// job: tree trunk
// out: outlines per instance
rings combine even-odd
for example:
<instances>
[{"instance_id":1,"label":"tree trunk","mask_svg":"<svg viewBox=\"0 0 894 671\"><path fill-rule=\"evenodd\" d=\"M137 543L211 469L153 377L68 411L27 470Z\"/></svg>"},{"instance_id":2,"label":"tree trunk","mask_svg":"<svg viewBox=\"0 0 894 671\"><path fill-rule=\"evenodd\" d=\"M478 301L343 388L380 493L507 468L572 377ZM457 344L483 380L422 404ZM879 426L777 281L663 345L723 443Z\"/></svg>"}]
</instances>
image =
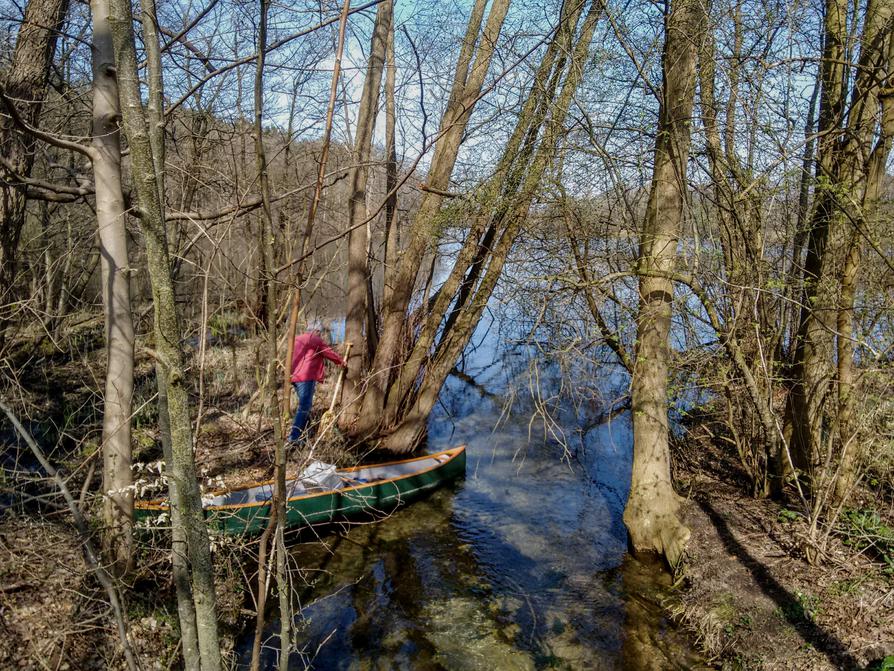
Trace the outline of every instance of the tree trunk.
<instances>
[{"instance_id":1,"label":"tree trunk","mask_svg":"<svg viewBox=\"0 0 894 671\"><path fill-rule=\"evenodd\" d=\"M153 165L160 202L164 205L165 183L165 128L163 94L164 89L155 0L142 0L142 21L148 68L149 94L147 109L149 122L149 139L153 154ZM184 668L189 669L199 668L200 664L195 606L190 583L187 542L182 512L178 506L171 506L172 550L172 571L177 599L178 615ZM157 361L155 366L158 391L159 430L167 471L172 472L173 457L165 371L161 363ZM177 490L177 478L169 477L169 491ZM171 494L171 500L177 499L177 494Z\"/></svg>"},{"instance_id":2,"label":"tree trunk","mask_svg":"<svg viewBox=\"0 0 894 671\"><path fill-rule=\"evenodd\" d=\"M449 99L442 117L426 183L430 188L425 191L409 232L407 246L385 271L385 291L381 313L382 329L375 355L369 366L370 375L361 413L353 430L358 436L368 434L379 426L386 396L406 328L407 313L420 265L431 242L430 225L443 199L442 193L447 189L465 129L480 94L509 5L509 0L494 0L479 43L479 33L487 4L486 0L475 0L458 59Z\"/></svg>"},{"instance_id":3,"label":"tree trunk","mask_svg":"<svg viewBox=\"0 0 894 671\"><path fill-rule=\"evenodd\" d=\"M819 120L820 143L817 170L816 203L807 238L804 291L793 366L793 384L789 399L795 465L808 473L814 493L833 479L838 498L843 497L851 486L860 452L853 424L855 389L853 314L862 239L875 218L884 172L894 133L890 89L884 88L894 67L894 48L891 31L892 11L891 3L870 1L865 9L858 66L849 66L844 56L848 38L847 3L842 0L827 0L824 28L825 48L821 70L822 86ZM850 103L846 104L846 82L854 80ZM825 430L834 417L838 432Z\"/></svg>"},{"instance_id":4,"label":"tree trunk","mask_svg":"<svg viewBox=\"0 0 894 671\"><path fill-rule=\"evenodd\" d=\"M108 357L103 414L103 457L104 521L109 533L104 543L107 554L119 574L131 565L133 556L131 533L133 504L130 486L132 482L131 459L131 414L133 387L134 332L131 311L125 209L122 185L120 138L118 127L120 111L114 54L109 23L109 8L107 0L92 0L93 40L93 165L102 277L103 300Z\"/></svg>"},{"instance_id":5,"label":"tree trunk","mask_svg":"<svg viewBox=\"0 0 894 671\"><path fill-rule=\"evenodd\" d=\"M397 200L398 168L396 150L396 106L395 99L396 77L396 66L394 52L394 26L392 21L391 29L388 34L386 44L385 101L386 126L385 139L386 163L386 193L388 194L385 205L385 253L383 265L387 269L390 263L398 258L400 246L399 229L399 220L397 208ZM387 293L394 289L386 286L383 291Z\"/></svg>"},{"instance_id":6,"label":"tree trunk","mask_svg":"<svg viewBox=\"0 0 894 671\"><path fill-rule=\"evenodd\" d=\"M172 574L177 600L178 617L181 641L184 669L194 669L200 667L195 603L193 599L189 567L188 546L182 511L180 507L171 505L170 509L171 519L171 552ZM159 432L163 450L170 500L178 500L177 479L173 475L173 457L166 385L166 377L162 363L157 361L155 366L158 392Z\"/></svg>"},{"instance_id":7,"label":"tree trunk","mask_svg":"<svg viewBox=\"0 0 894 671\"><path fill-rule=\"evenodd\" d=\"M7 96L16 101L22 118L32 126L38 126L58 35L62 28L68 7L68 0L31 0L25 5L24 18L18 33L10 67L3 78L3 87ZM18 246L25 219L26 198L23 181L30 177L34 161L35 138L14 128L13 120L4 114L0 119L0 151L5 163L0 169L0 264L0 306L9 305L15 299L12 292L17 270ZM0 312L0 343L3 339L7 320L5 312Z\"/></svg>"},{"instance_id":8,"label":"tree trunk","mask_svg":"<svg viewBox=\"0 0 894 671\"><path fill-rule=\"evenodd\" d=\"M623 517L635 550L655 551L663 555L672 566L679 561L690 533L678 518L679 501L671 480L668 438L667 376L671 354L669 344L673 294L673 284L668 278L645 276L640 278L640 303L637 319L637 347L631 388L634 437L634 448L631 488ZM696 42L705 15L697 0L677 0L671 4L665 19L665 44L662 58L663 83L651 189L640 242L639 265L643 270L673 271L683 216L687 164L690 145L690 120L693 108L695 87Z\"/></svg>"},{"instance_id":9,"label":"tree trunk","mask_svg":"<svg viewBox=\"0 0 894 671\"><path fill-rule=\"evenodd\" d=\"M449 309L450 317L442 332L447 334L466 303L481 273L497 232L497 225L512 211L512 200L524 179L532 174L528 165L535 150L537 134L547 116L558 86L560 76L572 47L574 32L583 9L583 3L573 2L564 4L556 34L550 43L536 73L531 93L525 102L493 176L483 188L478 200L482 202L481 211L471 218L473 222L448 276L432 301L425 301L432 305L407 357L388 392L384 416L386 425L396 424L399 415L408 403L407 398L416 383Z\"/></svg>"},{"instance_id":10,"label":"tree trunk","mask_svg":"<svg viewBox=\"0 0 894 671\"><path fill-rule=\"evenodd\" d=\"M854 313L864 234L872 231L878 216L878 205L884 185L887 163L894 139L894 91L879 89L878 82L888 81L894 70L894 38L891 34L891 24L894 14L890 3L870 3L867 8L861 59L861 68L857 76L853 107L859 101L864 104L851 112L848 156L859 166L865 184L862 204L856 215L851 216L851 229L847 253L841 273L841 295L837 318L837 371L838 381L837 414L838 438L840 446L840 465L835 483L834 501L845 502L856 481L863 451L856 424L857 381L858 375L854 357Z\"/></svg>"},{"instance_id":11,"label":"tree trunk","mask_svg":"<svg viewBox=\"0 0 894 671\"><path fill-rule=\"evenodd\" d=\"M130 147L133 179L147 255L154 307L154 332L157 355L163 366L170 424L172 461L170 476L177 484L170 493L171 506L179 506L184 526L195 607L201 666L203 671L217 671L221 667L211 555L195 468L191 425L183 359L180 347L180 329L175 305L170 261L168 253L163 204L159 198L153 154L140 92L130 3L123 0L111 0L111 22L118 72L119 91L123 114L123 127Z\"/></svg>"},{"instance_id":12,"label":"tree trunk","mask_svg":"<svg viewBox=\"0 0 894 671\"><path fill-rule=\"evenodd\" d=\"M847 2L843 0L828 0L825 7L823 60L820 68L822 81L818 131L820 136L816 176L822 180L816 190L814 209L808 233L804 273L805 286L795 348L794 383L789 399L791 405L793 458L798 469L813 475L819 468L821 461L823 411L829 388L833 381L834 337L835 322L829 309L815 310L818 305L811 305L810 300L834 300L828 278L828 267L832 255L825 250L833 227L834 205L830 187L836 175L836 147L845 114L845 90L847 78L845 47L847 40Z\"/></svg>"},{"instance_id":13,"label":"tree trunk","mask_svg":"<svg viewBox=\"0 0 894 671\"><path fill-rule=\"evenodd\" d=\"M257 176L263 204L261 222L262 237L261 252L262 259L261 280L265 286L266 307L265 314L266 355L269 369L265 379L267 402L263 405L268 408L273 422L275 470L273 502L276 511L274 532L271 537L271 547L276 543L276 576L279 606L280 644L280 660L278 668L287 671L289 664L291 620L290 595L290 585L283 540L283 530L286 524L286 456L282 422L277 394L278 385L276 371L278 361L277 350L277 284L275 280L275 261L276 233L273 223L268 167L264 142L263 121L264 107L263 90L269 4L267 0L260 0L260 13L254 93L255 121L254 133ZM265 588L259 583L259 590Z\"/></svg>"},{"instance_id":14,"label":"tree trunk","mask_svg":"<svg viewBox=\"0 0 894 671\"><path fill-rule=\"evenodd\" d=\"M545 171L555 154L564 129L564 120L581 79L591 39L603 5L597 0L591 4L578 34L578 26L584 3L573 3L571 11L563 13L560 27L541 63L530 96L523 109L492 183L485 189L500 194L494 198L484 197L484 211L478 214L448 278L441 287L405 365L389 393L385 411L386 420L397 425L381 444L387 449L403 453L415 448L424 434L427 420L447 375L468 343L494 289L513 244L527 215ZM439 335L433 356L427 354L449 308L450 313ZM413 384L421 372L421 383ZM538 145L541 127L544 131Z\"/></svg>"},{"instance_id":15,"label":"tree trunk","mask_svg":"<svg viewBox=\"0 0 894 671\"><path fill-rule=\"evenodd\" d=\"M368 250L369 243L368 226L357 226L367 218L367 187L370 159L388 38L392 30L393 0L385 0L378 7L370 48L370 52L359 109L350 177L351 185L348 219L348 288L345 333L345 341L357 344L349 360L345 381L345 396L347 400L343 422L351 424L360 408L364 358L368 348L359 346L364 340L364 326L367 322L367 294L370 269ZM367 337L374 338L374 333L367 332Z\"/></svg>"}]
</instances>

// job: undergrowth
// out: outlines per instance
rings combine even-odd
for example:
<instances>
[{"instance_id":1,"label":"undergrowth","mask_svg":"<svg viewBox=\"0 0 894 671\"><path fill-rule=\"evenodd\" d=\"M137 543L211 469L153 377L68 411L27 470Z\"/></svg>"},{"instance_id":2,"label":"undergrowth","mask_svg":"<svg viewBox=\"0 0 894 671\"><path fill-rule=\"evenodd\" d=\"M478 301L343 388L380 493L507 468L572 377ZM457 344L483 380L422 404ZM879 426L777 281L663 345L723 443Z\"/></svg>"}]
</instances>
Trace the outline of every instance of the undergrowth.
<instances>
[{"instance_id":1,"label":"undergrowth","mask_svg":"<svg viewBox=\"0 0 894 671\"><path fill-rule=\"evenodd\" d=\"M894 530L884 522L878 512L868 509L849 509L844 511L841 517L842 534L845 538L844 542L858 551L865 552L870 556L883 564L883 572L889 576L894 576Z\"/></svg>"}]
</instances>

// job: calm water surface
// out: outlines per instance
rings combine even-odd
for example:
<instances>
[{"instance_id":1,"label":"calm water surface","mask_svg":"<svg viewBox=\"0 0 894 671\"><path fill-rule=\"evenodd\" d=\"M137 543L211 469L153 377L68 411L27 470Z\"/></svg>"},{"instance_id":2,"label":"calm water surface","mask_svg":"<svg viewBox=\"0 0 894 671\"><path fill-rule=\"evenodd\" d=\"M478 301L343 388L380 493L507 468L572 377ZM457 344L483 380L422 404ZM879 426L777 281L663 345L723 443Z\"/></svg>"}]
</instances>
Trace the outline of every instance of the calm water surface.
<instances>
[{"instance_id":1,"label":"calm water surface","mask_svg":"<svg viewBox=\"0 0 894 671\"><path fill-rule=\"evenodd\" d=\"M295 621L300 652L290 659L291 669L434 669L495 671L521 669L688 669L701 667L687 640L663 616L659 605L670 580L658 563L638 561L627 554L622 516L629 478L631 437L629 415L622 413L609 422L588 424L587 416L605 410L586 403L568 410L559 395L555 426L531 419L533 405L520 390L507 412L506 390L530 387L531 357L519 350L496 357L485 334L463 363L478 386L451 377L430 424L430 450L460 443L468 444L467 479L380 522L291 547L291 560L300 573L302 611ZM582 374L546 362L537 371L538 388L556 389L560 379ZM265 667L275 669L278 624L269 625ZM248 636L240 646L244 665L251 658Z\"/></svg>"}]
</instances>

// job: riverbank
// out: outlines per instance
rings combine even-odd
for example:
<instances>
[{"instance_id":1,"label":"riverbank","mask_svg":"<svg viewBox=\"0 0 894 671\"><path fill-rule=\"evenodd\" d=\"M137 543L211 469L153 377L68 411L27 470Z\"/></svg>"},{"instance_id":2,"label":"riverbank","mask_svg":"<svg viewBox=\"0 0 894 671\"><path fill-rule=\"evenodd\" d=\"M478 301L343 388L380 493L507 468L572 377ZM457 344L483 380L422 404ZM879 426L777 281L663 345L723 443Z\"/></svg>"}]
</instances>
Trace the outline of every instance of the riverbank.
<instances>
[{"instance_id":1,"label":"riverbank","mask_svg":"<svg viewBox=\"0 0 894 671\"><path fill-rule=\"evenodd\" d=\"M564 452L550 442L532 447L527 416L493 431L502 410L459 388L449 391L434 425L433 442L478 444L466 482L459 491L419 505L390 525L357 530L335 550L327 544L298 552L319 553L319 602L302 621L320 627L318 641L327 641L326 615L339 623L340 640L320 653L338 663L390 646L388 659L404 659L404 632L413 632L417 654L446 655L466 649L484 627L497 632L486 641L487 660L500 659L504 650L522 651L533 660L551 659L561 668L693 668L687 632L670 627L660 606L665 584L648 565L628 560L620 516L628 474L624 462L630 431L625 417L601 424L570 470L563 461ZM677 464L675 479L689 503L686 521L692 532L682 591L665 604L718 669L865 669L867 664L894 652L894 585L876 560L838 538L824 566L810 566L799 553L803 524L795 513L774 502L754 499L729 480L736 467L729 458L700 443L685 452L699 455L698 463ZM88 573L66 513L28 501L25 516L9 511L0 522L0 668L123 669L123 657L102 596ZM252 341L208 348L204 362L192 361L195 369L204 371L197 437L197 464L204 487L236 486L271 476L273 439L257 401ZM97 347L77 357L60 355L23 380L32 417L66 417L81 433L59 442L55 456L77 491L85 487L84 507L97 515L96 480L84 487L85 455L95 451L99 413L87 384L102 377L103 354ZM162 670L177 660L176 608L164 545L140 547L142 572L126 591L128 617L139 656ZM249 548L230 548L221 540L215 544L215 567L227 647L254 621L242 571ZM155 428L153 362L145 355L138 359L138 399L134 438L139 460L149 464L162 458ZM363 612L383 612L382 599L397 615L369 630L365 620L348 621L359 603ZM338 441L323 441L312 457L338 463L357 457L339 450ZM468 604L472 629L450 617L454 604ZM317 412L329 405L334 375L317 392ZM569 505L543 510L544 490ZM291 472L299 472L309 454L292 453ZM44 497L49 489L27 489Z\"/></svg>"},{"instance_id":2,"label":"riverbank","mask_svg":"<svg viewBox=\"0 0 894 671\"><path fill-rule=\"evenodd\" d=\"M714 477L713 473L732 471L688 464L676 475L681 492L689 496L684 521L692 532L682 573L683 589L671 610L695 635L706 656L721 668L763 671L831 671L893 667L880 664L886 656L894 655L894 574L845 534L833 536L823 564L809 565L801 550L807 523L793 511L773 501L754 499L737 487ZM700 464L716 463L723 455L712 454Z\"/></svg>"}]
</instances>

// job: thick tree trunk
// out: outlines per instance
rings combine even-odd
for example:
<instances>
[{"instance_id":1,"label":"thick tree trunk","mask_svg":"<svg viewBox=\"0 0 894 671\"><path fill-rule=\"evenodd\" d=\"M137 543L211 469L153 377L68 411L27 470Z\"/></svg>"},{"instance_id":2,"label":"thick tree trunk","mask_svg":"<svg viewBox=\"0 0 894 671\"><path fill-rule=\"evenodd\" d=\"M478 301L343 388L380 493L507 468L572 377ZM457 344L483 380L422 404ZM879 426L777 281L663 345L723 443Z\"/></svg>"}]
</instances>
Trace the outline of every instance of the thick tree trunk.
<instances>
[{"instance_id":1,"label":"thick tree trunk","mask_svg":"<svg viewBox=\"0 0 894 671\"><path fill-rule=\"evenodd\" d=\"M564 129L564 120L581 79L591 39L602 8L602 2L592 2L578 33L578 24L584 5L576 2L568 13L563 12L562 23L538 70L531 96L523 109L493 182L487 187L500 195L492 199L485 197L484 211L477 218L447 280L441 287L407 362L389 393L384 415L397 426L382 443L385 449L403 453L415 448L424 434L427 420L447 375L468 343L494 289L545 172L555 154ZM449 308L450 313L440 333L433 356L426 356ZM412 384L421 372L421 383ZM535 142L544 127L540 143Z\"/></svg>"},{"instance_id":2,"label":"thick tree trunk","mask_svg":"<svg viewBox=\"0 0 894 671\"><path fill-rule=\"evenodd\" d=\"M180 329L176 311L166 235L163 204L160 200L153 156L139 85L130 3L125 0L111 0L111 22L118 72L118 79L124 130L130 147L133 179L146 248L154 305L155 326L154 331L157 356L163 365L170 423L172 462L169 477L177 483L170 493L171 506L179 506L184 526L195 608L202 671L217 671L221 665L211 556L194 461L188 398L182 354L180 348Z\"/></svg>"},{"instance_id":3,"label":"thick tree trunk","mask_svg":"<svg viewBox=\"0 0 894 671\"><path fill-rule=\"evenodd\" d=\"M862 239L875 218L884 172L893 134L890 90L884 87L894 69L894 48L891 29L892 9L891 3L870 1L865 9L859 61L852 74L844 57L848 34L846 1L830 0L826 3L824 60L821 67L822 85L819 130L821 136L817 166L817 200L808 233L804 294L795 351L792 391L789 398L793 446L797 467L807 472L815 492L833 479L838 497L843 497L850 488L859 456L859 445L854 441L853 410L856 377L853 359L853 310ZM846 84L853 77L854 84L848 105L846 99ZM837 432L825 430L834 417Z\"/></svg>"},{"instance_id":4,"label":"thick tree trunk","mask_svg":"<svg viewBox=\"0 0 894 671\"><path fill-rule=\"evenodd\" d=\"M894 8L890 3L870 3L867 8L860 67L855 88L853 106L858 108L851 112L848 154L851 163L858 165L865 182L863 201L856 214L849 217L852 228L847 246L847 253L841 273L841 295L837 318L837 374L838 378L837 415L838 437L840 448L840 465L835 484L834 501L843 503L851 492L856 481L864 449L858 435L856 406L858 372L854 358L855 318L854 313L864 234L872 231L878 216L878 206L884 185L887 163L894 141L894 91L879 89L878 82L889 82L894 70L894 37L892 31Z\"/></svg>"},{"instance_id":5,"label":"thick tree trunk","mask_svg":"<svg viewBox=\"0 0 894 671\"><path fill-rule=\"evenodd\" d=\"M38 126L57 40L68 9L68 0L30 0L25 6L24 18L18 33L10 67L3 76L3 87L7 96L16 101L22 118L32 126ZM2 307L11 303L14 297L11 293L17 272L18 246L25 219L26 198L23 181L30 177L34 161L35 138L14 128L13 120L4 114L0 119L0 150L4 162L0 169L0 266L0 343L8 320Z\"/></svg>"},{"instance_id":6,"label":"thick tree trunk","mask_svg":"<svg viewBox=\"0 0 894 671\"><path fill-rule=\"evenodd\" d=\"M387 44L392 29L393 11L393 0L385 0L378 7L370 48L370 52L358 116L350 175L351 191L349 199L348 230L348 287L345 334L345 341L358 344L347 363L348 367L345 380L345 397L347 401L343 422L351 424L360 408L364 360L369 348L359 346L364 340L364 326L367 322L367 296L370 270L368 250L369 244L368 226L357 226L367 218L367 186L371 153ZM366 337L374 338L375 333L367 332Z\"/></svg>"},{"instance_id":7,"label":"thick tree trunk","mask_svg":"<svg viewBox=\"0 0 894 671\"><path fill-rule=\"evenodd\" d=\"M133 387L134 332L131 312L125 207L122 186L120 138L118 126L120 111L114 53L109 23L108 0L92 0L91 7L93 26L93 164L102 277L103 300L108 358L103 413L103 457L104 521L109 533L104 543L106 552L121 573L131 565L133 556L131 534L133 503L130 488L132 482L131 459L131 414Z\"/></svg>"},{"instance_id":8,"label":"thick tree trunk","mask_svg":"<svg viewBox=\"0 0 894 671\"><path fill-rule=\"evenodd\" d=\"M634 448L631 489L623 517L634 549L659 552L673 566L679 561L690 533L678 518L679 501L671 481L668 433L667 377L671 354L669 344L673 294L673 283L667 278L647 275L640 278L640 303L637 319L637 347L631 388L634 437ZM651 188L640 244L639 265L642 270L670 272L674 268L685 200L687 162L690 145L690 120L693 108L695 85L696 43L704 18L703 10L698 0L678 0L671 4L665 21L665 42L663 56L663 85Z\"/></svg>"},{"instance_id":9,"label":"thick tree trunk","mask_svg":"<svg viewBox=\"0 0 894 671\"><path fill-rule=\"evenodd\" d=\"M487 4L486 0L475 0L458 59L450 96L442 118L426 182L429 188L425 192L408 234L408 242L399 259L394 259L385 270L385 291L381 313L382 329L375 355L369 366L370 376L360 416L354 428L356 435L370 434L380 423L385 399L407 326L407 314L420 266L431 241L430 228L431 222L443 199L442 193L447 190L466 126L480 94L509 5L509 0L494 0L484 30L478 39Z\"/></svg>"}]
</instances>

